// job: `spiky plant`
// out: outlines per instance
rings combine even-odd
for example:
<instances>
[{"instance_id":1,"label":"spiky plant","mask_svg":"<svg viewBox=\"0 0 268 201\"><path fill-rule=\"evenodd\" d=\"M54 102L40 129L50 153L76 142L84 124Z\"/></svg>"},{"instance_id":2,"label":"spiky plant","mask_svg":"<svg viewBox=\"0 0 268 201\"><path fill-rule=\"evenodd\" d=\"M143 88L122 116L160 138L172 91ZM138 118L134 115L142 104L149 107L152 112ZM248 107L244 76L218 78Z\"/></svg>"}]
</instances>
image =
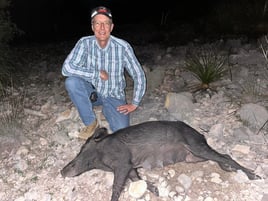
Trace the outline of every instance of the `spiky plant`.
<instances>
[{"instance_id":1,"label":"spiky plant","mask_svg":"<svg viewBox=\"0 0 268 201\"><path fill-rule=\"evenodd\" d=\"M220 79L228 70L227 65L226 67L227 56L225 55L220 55L215 47L211 45L206 45L208 46L202 46L189 48L186 54L186 58L185 63L186 70L190 71L201 83L200 86L198 86L197 90L205 90L209 88L211 83L216 81Z\"/></svg>"}]
</instances>

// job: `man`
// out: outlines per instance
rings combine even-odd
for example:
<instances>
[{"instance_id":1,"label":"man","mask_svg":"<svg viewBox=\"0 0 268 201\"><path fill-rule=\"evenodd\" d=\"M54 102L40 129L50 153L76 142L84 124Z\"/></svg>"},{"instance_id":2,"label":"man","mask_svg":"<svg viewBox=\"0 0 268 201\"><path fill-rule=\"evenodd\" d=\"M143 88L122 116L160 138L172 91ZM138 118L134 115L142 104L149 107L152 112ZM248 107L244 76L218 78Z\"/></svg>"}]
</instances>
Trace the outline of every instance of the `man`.
<instances>
[{"instance_id":1,"label":"man","mask_svg":"<svg viewBox=\"0 0 268 201\"><path fill-rule=\"evenodd\" d=\"M134 53L133 49L128 42L111 35L114 26L110 9L103 7L97 7L91 11L91 28L95 35L83 37L77 42L75 46L67 57L63 65L62 74L67 77L65 81L65 86L71 99L78 111L81 119L86 127L80 132L78 137L85 140L93 134L98 125L94 111L92 106L102 105L102 112L109 124L110 128L113 132L119 129L129 126L129 114L137 109L144 95L146 88L146 81L145 74ZM133 96L131 104L126 102L125 91L126 83L124 75L126 69L134 82Z\"/></svg>"}]
</instances>

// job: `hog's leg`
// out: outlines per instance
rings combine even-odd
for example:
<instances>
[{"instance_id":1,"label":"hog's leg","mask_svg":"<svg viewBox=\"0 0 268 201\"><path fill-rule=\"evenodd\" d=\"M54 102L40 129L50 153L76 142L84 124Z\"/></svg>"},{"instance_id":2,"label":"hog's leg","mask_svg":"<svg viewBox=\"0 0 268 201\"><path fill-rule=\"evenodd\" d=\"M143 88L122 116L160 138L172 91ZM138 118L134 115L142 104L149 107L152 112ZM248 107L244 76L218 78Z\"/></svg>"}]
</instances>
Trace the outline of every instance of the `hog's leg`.
<instances>
[{"instance_id":1,"label":"hog's leg","mask_svg":"<svg viewBox=\"0 0 268 201\"><path fill-rule=\"evenodd\" d=\"M127 179L128 179L130 171L131 171L132 167L131 165L127 165L125 164L121 166L114 169L114 178L112 194L111 201L118 201L118 200L123 189Z\"/></svg>"},{"instance_id":2,"label":"hog's leg","mask_svg":"<svg viewBox=\"0 0 268 201\"><path fill-rule=\"evenodd\" d=\"M129 178L133 181L135 181L142 180L142 179L139 175L136 168L134 169L132 169L129 174ZM144 181L147 183L147 187L149 191L150 191L157 196L159 196L159 192L157 187L153 185L153 183L148 181Z\"/></svg>"},{"instance_id":3,"label":"hog's leg","mask_svg":"<svg viewBox=\"0 0 268 201\"><path fill-rule=\"evenodd\" d=\"M235 161L228 155L227 156L226 154L222 156L226 159L226 162L218 162L219 166L224 170L229 171L235 171L239 169L240 169L244 172L245 172L249 179L253 180L256 179L260 179L261 177L255 174L253 171L246 168L242 166Z\"/></svg>"},{"instance_id":4,"label":"hog's leg","mask_svg":"<svg viewBox=\"0 0 268 201\"><path fill-rule=\"evenodd\" d=\"M192 153L194 155L198 157L203 158L207 160L211 160L217 162L222 169L226 171L235 171L240 169L246 173L249 179L256 179L260 178L260 177L253 173L253 171L246 168L242 166L235 161L228 155L219 153L210 147L207 143L203 141L203 143L195 144L195 146L191 146L190 150Z\"/></svg>"},{"instance_id":5,"label":"hog's leg","mask_svg":"<svg viewBox=\"0 0 268 201\"><path fill-rule=\"evenodd\" d=\"M240 169L246 173L249 179L256 179L260 178L259 176L253 173L253 171L246 168L242 166L235 161L228 155L221 154L212 148L207 144L206 138L197 131L191 127L184 124L185 125L182 125L183 130L182 132L186 133L190 133L193 135L186 135L184 136L186 141L186 149L188 150L194 155L198 157L203 158L207 160L211 160L217 162L223 170L228 171L233 171L238 170Z\"/></svg>"}]
</instances>

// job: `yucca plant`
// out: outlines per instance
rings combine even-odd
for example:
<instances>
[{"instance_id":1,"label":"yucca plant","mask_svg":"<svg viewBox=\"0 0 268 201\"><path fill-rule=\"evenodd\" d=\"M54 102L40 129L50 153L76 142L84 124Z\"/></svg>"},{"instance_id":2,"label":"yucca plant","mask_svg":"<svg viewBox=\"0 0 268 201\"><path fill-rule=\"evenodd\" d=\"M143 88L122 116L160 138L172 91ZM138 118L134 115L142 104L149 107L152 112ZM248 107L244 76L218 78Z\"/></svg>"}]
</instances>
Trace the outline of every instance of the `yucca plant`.
<instances>
[{"instance_id":1,"label":"yucca plant","mask_svg":"<svg viewBox=\"0 0 268 201\"><path fill-rule=\"evenodd\" d=\"M186 70L190 71L201 83L197 88L197 90L205 90L210 88L210 84L220 79L228 70L226 63L227 59L227 55L220 55L215 47L211 45L206 45L208 46L202 46L189 48L186 54L185 66Z\"/></svg>"}]
</instances>

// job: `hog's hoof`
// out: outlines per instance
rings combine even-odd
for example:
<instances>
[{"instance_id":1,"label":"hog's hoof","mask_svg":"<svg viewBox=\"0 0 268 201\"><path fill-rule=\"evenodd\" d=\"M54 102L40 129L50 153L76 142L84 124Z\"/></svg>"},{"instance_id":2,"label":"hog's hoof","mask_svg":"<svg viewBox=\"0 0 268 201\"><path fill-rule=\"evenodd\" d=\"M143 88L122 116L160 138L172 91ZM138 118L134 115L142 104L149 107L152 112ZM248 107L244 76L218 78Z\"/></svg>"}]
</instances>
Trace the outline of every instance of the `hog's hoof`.
<instances>
[{"instance_id":1,"label":"hog's hoof","mask_svg":"<svg viewBox=\"0 0 268 201\"><path fill-rule=\"evenodd\" d=\"M151 183L149 182L147 182L147 186L148 190L157 196L159 196L159 193L158 188Z\"/></svg>"},{"instance_id":2,"label":"hog's hoof","mask_svg":"<svg viewBox=\"0 0 268 201\"><path fill-rule=\"evenodd\" d=\"M262 178L258 175L257 175L254 173L250 171L246 172L245 172L250 180L257 180Z\"/></svg>"}]
</instances>

